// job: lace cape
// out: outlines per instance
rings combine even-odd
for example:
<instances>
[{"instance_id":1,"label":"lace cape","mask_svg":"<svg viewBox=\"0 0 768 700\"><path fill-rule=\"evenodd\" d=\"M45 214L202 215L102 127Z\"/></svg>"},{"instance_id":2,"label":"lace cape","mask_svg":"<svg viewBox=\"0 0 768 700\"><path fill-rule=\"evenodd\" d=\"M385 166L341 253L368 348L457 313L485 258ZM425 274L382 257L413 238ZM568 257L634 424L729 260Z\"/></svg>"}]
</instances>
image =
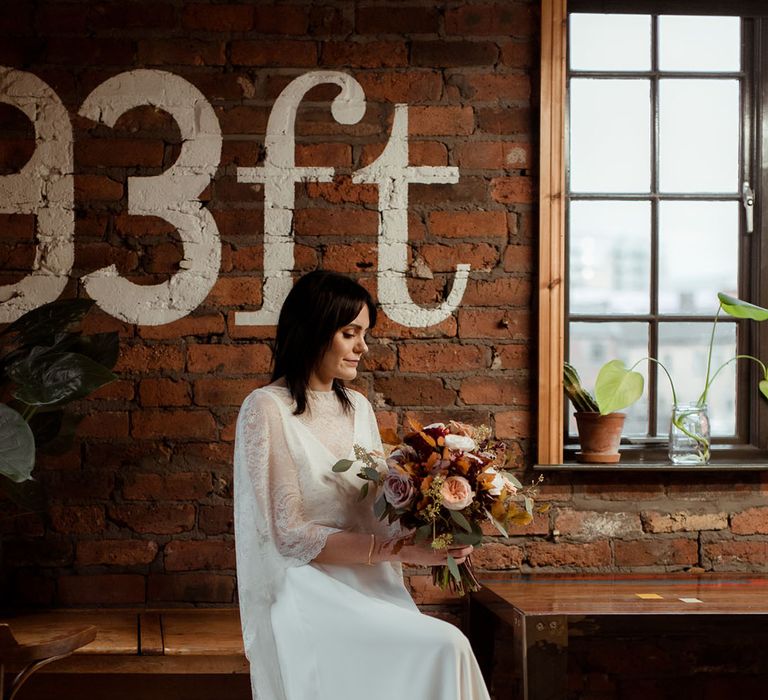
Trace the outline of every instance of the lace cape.
<instances>
[{"instance_id":1,"label":"lace cape","mask_svg":"<svg viewBox=\"0 0 768 700\"><path fill-rule=\"evenodd\" d=\"M252 392L243 403L237 421L234 462L234 508L239 599L245 650L250 663L254 700L284 700L285 696L270 615L271 607L282 584L287 567L306 565L319 554L330 534L343 530L368 532L380 530L373 519L371 503L356 501L361 481L349 472L343 475L333 473L330 468L339 458L352 457L353 441L369 449L381 450L381 443L373 410L367 400L357 392L349 391L355 409L353 415L344 412L333 392L310 392L309 412L299 416L292 415L294 405L288 389L272 385Z\"/></svg>"}]
</instances>

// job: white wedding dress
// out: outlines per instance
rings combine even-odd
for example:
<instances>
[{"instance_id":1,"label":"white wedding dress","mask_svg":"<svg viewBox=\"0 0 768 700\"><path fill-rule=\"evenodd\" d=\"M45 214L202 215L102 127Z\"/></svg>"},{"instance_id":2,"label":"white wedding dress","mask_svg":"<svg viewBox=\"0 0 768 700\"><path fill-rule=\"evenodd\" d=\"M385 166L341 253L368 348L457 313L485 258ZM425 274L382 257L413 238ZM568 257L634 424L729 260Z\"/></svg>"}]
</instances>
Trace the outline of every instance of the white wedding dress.
<instances>
[{"instance_id":1,"label":"white wedding dress","mask_svg":"<svg viewBox=\"0 0 768 700\"><path fill-rule=\"evenodd\" d=\"M489 700L489 695L466 637L453 625L420 613L404 586L400 564L387 562L374 565L332 565L312 563L330 534L343 530L391 536L393 529L373 517L372 494L360 502L359 489L362 483L353 469L339 475L330 469L339 458L353 458L353 444L380 451L381 445L373 409L360 393L349 391L355 412L345 413L333 392L309 392L309 410L299 417L292 414L294 406L288 389L272 384L251 393L242 406L238 420L235 454L235 516L238 583L245 650L250 663L253 695L256 700L434 700Z\"/></svg>"}]
</instances>

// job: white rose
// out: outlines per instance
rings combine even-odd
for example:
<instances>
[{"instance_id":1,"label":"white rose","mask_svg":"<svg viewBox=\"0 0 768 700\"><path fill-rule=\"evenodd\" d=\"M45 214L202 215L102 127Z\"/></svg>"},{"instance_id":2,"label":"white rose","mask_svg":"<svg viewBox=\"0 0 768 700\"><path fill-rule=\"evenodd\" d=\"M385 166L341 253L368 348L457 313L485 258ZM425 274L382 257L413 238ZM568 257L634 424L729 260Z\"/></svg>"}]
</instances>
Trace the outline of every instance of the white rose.
<instances>
[{"instance_id":1,"label":"white rose","mask_svg":"<svg viewBox=\"0 0 768 700\"><path fill-rule=\"evenodd\" d=\"M437 422L439 423L434 423L424 427L422 430L437 429L443 429L446 427L444 423L441 423Z\"/></svg>"},{"instance_id":2,"label":"white rose","mask_svg":"<svg viewBox=\"0 0 768 700\"><path fill-rule=\"evenodd\" d=\"M465 452L468 452L476 449L477 445L473 439L467 436L449 434L444 437L445 445L448 449Z\"/></svg>"}]
</instances>

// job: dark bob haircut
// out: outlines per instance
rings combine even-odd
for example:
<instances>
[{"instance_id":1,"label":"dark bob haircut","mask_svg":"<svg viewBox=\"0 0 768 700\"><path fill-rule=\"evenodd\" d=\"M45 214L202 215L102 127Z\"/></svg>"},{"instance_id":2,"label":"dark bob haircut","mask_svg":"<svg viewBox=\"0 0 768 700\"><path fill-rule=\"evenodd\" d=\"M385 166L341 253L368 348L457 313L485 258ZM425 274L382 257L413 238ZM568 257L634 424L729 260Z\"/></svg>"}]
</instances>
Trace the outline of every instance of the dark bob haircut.
<instances>
[{"instance_id":1,"label":"dark bob haircut","mask_svg":"<svg viewBox=\"0 0 768 700\"><path fill-rule=\"evenodd\" d=\"M307 407L307 392L311 373L316 368L331 345L336 332L354 320L366 304L368 308L371 328L376 324L376 309L373 300L367 290L351 278L329 271L317 270L300 277L286 298L280 311L274 348L272 382L283 376L296 404L295 414L302 414ZM334 378L333 390L346 410L350 410L353 406L342 382Z\"/></svg>"}]
</instances>

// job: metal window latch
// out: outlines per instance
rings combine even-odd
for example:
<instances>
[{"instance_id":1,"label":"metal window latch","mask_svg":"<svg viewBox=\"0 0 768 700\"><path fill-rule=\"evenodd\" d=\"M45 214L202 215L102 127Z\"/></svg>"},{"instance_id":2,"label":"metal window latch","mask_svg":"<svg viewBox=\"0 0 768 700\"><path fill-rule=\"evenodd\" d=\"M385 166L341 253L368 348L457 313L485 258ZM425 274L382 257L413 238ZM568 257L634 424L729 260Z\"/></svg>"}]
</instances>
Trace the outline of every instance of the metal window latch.
<instances>
[{"instance_id":1,"label":"metal window latch","mask_svg":"<svg viewBox=\"0 0 768 700\"><path fill-rule=\"evenodd\" d=\"M746 225L746 233L753 233L754 215L754 191L751 187L749 181L744 181L742 188L742 200L745 211Z\"/></svg>"}]
</instances>

